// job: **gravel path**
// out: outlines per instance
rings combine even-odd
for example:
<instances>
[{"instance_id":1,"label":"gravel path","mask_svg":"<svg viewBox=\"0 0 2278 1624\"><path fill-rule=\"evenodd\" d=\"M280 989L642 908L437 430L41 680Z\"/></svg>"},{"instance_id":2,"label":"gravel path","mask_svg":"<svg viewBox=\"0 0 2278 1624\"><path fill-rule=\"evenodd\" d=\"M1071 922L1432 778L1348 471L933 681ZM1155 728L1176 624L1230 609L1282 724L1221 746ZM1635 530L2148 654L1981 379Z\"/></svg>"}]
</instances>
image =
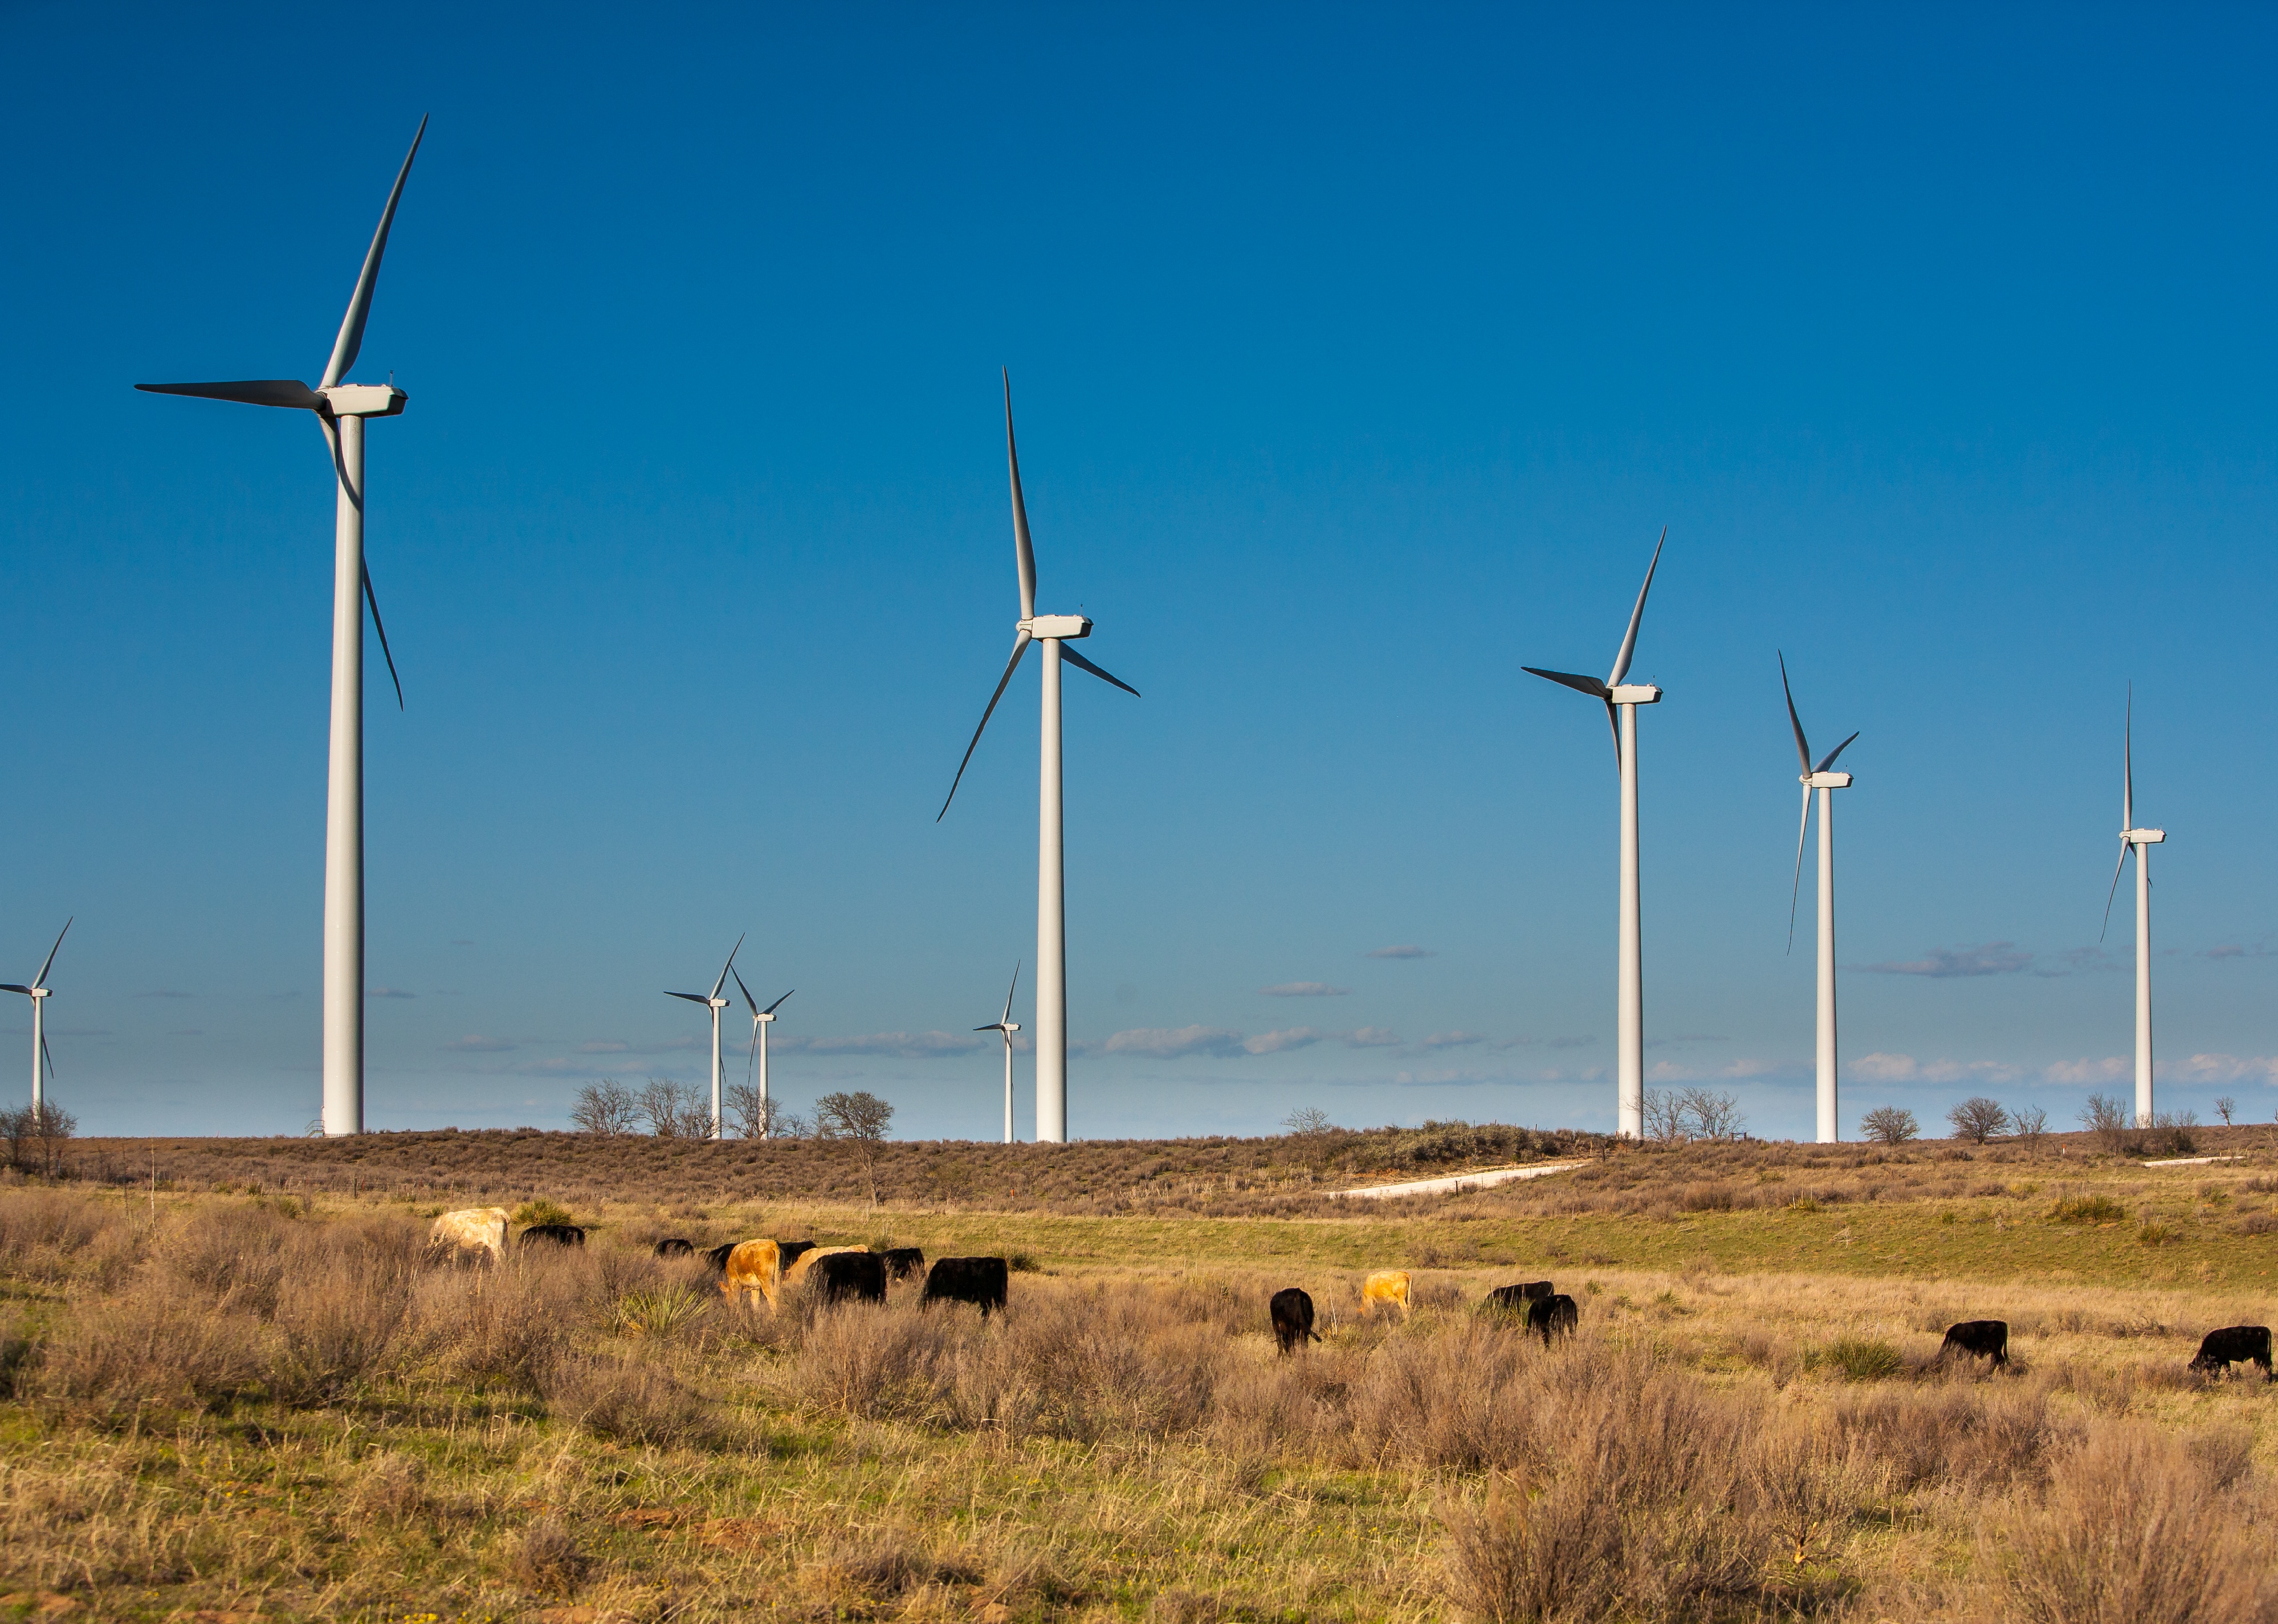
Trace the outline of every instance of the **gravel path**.
<instances>
[{"instance_id":1,"label":"gravel path","mask_svg":"<svg viewBox=\"0 0 2278 1624\"><path fill-rule=\"evenodd\" d=\"M1429 1179L1355 1188L1331 1193L1333 1196L1367 1199L1382 1199L1414 1195L1455 1193L1461 1190L1487 1187L1515 1180L1533 1178L1569 1170L1586 1163L1574 1163L1509 1167Z\"/></svg>"}]
</instances>

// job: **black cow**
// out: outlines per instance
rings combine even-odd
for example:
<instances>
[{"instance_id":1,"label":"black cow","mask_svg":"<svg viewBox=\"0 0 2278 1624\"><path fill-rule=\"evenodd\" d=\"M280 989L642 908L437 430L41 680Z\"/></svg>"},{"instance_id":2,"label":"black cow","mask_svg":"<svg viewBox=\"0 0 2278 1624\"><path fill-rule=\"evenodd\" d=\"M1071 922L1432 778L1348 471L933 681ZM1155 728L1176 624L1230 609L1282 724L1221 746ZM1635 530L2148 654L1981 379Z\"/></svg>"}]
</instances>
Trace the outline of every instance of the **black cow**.
<instances>
[{"instance_id":1,"label":"black cow","mask_svg":"<svg viewBox=\"0 0 2278 1624\"><path fill-rule=\"evenodd\" d=\"M891 1279L898 1281L921 1274L925 1267L925 1257L921 1247L888 1248L883 1254Z\"/></svg>"},{"instance_id":2,"label":"black cow","mask_svg":"<svg viewBox=\"0 0 2278 1624\"><path fill-rule=\"evenodd\" d=\"M1277 1292L1270 1300L1269 1310L1273 1330L1282 1355L1291 1354L1306 1340L1320 1341L1314 1330L1314 1306L1309 1294L1301 1288L1292 1287Z\"/></svg>"},{"instance_id":3,"label":"black cow","mask_svg":"<svg viewBox=\"0 0 2278 1624\"><path fill-rule=\"evenodd\" d=\"M551 1223L532 1225L524 1230L518 1238L517 1246L525 1247L548 1243L562 1247L583 1247L587 1232L584 1227L564 1223Z\"/></svg>"},{"instance_id":4,"label":"black cow","mask_svg":"<svg viewBox=\"0 0 2278 1624\"><path fill-rule=\"evenodd\" d=\"M1554 1294L1553 1282L1544 1280L1515 1284L1497 1288L1491 1292L1488 1300L1494 1308L1522 1315L1525 1315L1533 1302L1549 1300Z\"/></svg>"},{"instance_id":5,"label":"black cow","mask_svg":"<svg viewBox=\"0 0 2278 1624\"><path fill-rule=\"evenodd\" d=\"M1987 1320L1955 1323L1947 1329L1938 1357L1941 1361L1954 1353L1988 1359L1995 1368L2005 1367L2008 1361L2007 1348L2008 1328L2005 1321Z\"/></svg>"},{"instance_id":6,"label":"black cow","mask_svg":"<svg viewBox=\"0 0 2278 1624\"><path fill-rule=\"evenodd\" d=\"M1573 1332L1579 1323L1579 1310L1572 1298L1565 1294L1556 1294L1527 1301L1525 1330L1540 1336L1547 1348L1556 1336Z\"/></svg>"},{"instance_id":7,"label":"black cow","mask_svg":"<svg viewBox=\"0 0 2278 1624\"><path fill-rule=\"evenodd\" d=\"M731 1241L706 1250L701 1254L714 1271L724 1272L729 1256L740 1242Z\"/></svg>"},{"instance_id":8,"label":"black cow","mask_svg":"<svg viewBox=\"0 0 2278 1624\"><path fill-rule=\"evenodd\" d=\"M936 1300L960 1301L976 1305L985 1320L992 1309L1005 1309L1008 1295L1008 1266L1004 1257L939 1258L932 1264L926 1279L920 1307L929 1307Z\"/></svg>"},{"instance_id":9,"label":"black cow","mask_svg":"<svg viewBox=\"0 0 2278 1624\"><path fill-rule=\"evenodd\" d=\"M2241 1325L2220 1329L2207 1333L2189 1369L2213 1374L2226 1374L2234 1362L2251 1362L2259 1367L2267 1379L2273 1378L2271 1331L2267 1326Z\"/></svg>"},{"instance_id":10,"label":"black cow","mask_svg":"<svg viewBox=\"0 0 2278 1624\"><path fill-rule=\"evenodd\" d=\"M886 1263L883 1254L864 1252L846 1252L822 1257L806 1273L807 1288L826 1303L852 1300L883 1303L886 1297Z\"/></svg>"},{"instance_id":11,"label":"black cow","mask_svg":"<svg viewBox=\"0 0 2278 1624\"><path fill-rule=\"evenodd\" d=\"M654 1255L661 1257L685 1256L692 1254L695 1249L692 1241L684 1238L669 1238L656 1241L653 1248ZM724 1259L720 1266L724 1268Z\"/></svg>"}]
</instances>

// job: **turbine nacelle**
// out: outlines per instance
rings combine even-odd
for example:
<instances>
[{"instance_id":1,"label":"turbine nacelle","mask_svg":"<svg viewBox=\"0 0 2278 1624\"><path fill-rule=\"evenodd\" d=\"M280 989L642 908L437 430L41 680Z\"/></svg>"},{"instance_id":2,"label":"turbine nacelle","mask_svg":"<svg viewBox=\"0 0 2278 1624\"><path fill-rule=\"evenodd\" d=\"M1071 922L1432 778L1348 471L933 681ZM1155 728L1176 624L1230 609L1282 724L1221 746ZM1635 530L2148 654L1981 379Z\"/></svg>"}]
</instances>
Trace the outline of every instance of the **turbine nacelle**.
<instances>
[{"instance_id":1,"label":"turbine nacelle","mask_svg":"<svg viewBox=\"0 0 2278 1624\"><path fill-rule=\"evenodd\" d=\"M391 385L376 385L343 384L312 392L321 397L333 417L387 417L401 415L408 398L404 391Z\"/></svg>"},{"instance_id":2,"label":"turbine nacelle","mask_svg":"<svg viewBox=\"0 0 2278 1624\"><path fill-rule=\"evenodd\" d=\"M1078 639L1089 636L1094 623L1086 616L1077 615L1035 615L1016 622L1016 631L1036 639Z\"/></svg>"},{"instance_id":3,"label":"turbine nacelle","mask_svg":"<svg viewBox=\"0 0 2278 1624\"><path fill-rule=\"evenodd\" d=\"M1852 787L1854 776L1848 773L1829 772L1819 772L1800 776L1800 782L1808 789L1832 789Z\"/></svg>"},{"instance_id":4,"label":"turbine nacelle","mask_svg":"<svg viewBox=\"0 0 2278 1624\"><path fill-rule=\"evenodd\" d=\"M1609 702L1617 705L1648 705L1659 702L1663 697L1663 690L1652 684L1617 684L1608 689L1605 693Z\"/></svg>"},{"instance_id":5,"label":"turbine nacelle","mask_svg":"<svg viewBox=\"0 0 2278 1624\"><path fill-rule=\"evenodd\" d=\"M2163 829L2124 829L2119 836L2122 841L2131 845L2140 846L2164 842L2166 836Z\"/></svg>"}]
</instances>

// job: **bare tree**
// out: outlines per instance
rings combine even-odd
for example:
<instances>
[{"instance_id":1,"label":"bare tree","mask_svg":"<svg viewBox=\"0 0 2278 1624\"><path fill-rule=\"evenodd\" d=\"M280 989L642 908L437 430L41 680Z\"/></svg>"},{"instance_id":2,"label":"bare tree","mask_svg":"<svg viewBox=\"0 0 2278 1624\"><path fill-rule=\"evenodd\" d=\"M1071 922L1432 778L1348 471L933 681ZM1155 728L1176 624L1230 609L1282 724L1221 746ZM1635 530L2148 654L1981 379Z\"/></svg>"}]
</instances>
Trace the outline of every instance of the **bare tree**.
<instances>
[{"instance_id":1,"label":"bare tree","mask_svg":"<svg viewBox=\"0 0 2278 1624\"><path fill-rule=\"evenodd\" d=\"M2037 1152L2046 1128L2047 1115L2045 1109L2033 1106L2016 1109L2011 1115L2014 1133L2025 1142L2029 1152Z\"/></svg>"},{"instance_id":2,"label":"bare tree","mask_svg":"<svg viewBox=\"0 0 2278 1624\"><path fill-rule=\"evenodd\" d=\"M1957 1104L1945 1114L1953 1129L1953 1136L1982 1146L1991 1138L2009 1130L2009 1114L1997 1102L1977 1095Z\"/></svg>"},{"instance_id":3,"label":"bare tree","mask_svg":"<svg viewBox=\"0 0 2278 1624\"><path fill-rule=\"evenodd\" d=\"M2129 1121L2129 1110L2121 1100L2098 1093L2091 1094L2078 1116L2083 1125L2096 1135L2101 1147L2108 1150L2116 1148Z\"/></svg>"},{"instance_id":4,"label":"bare tree","mask_svg":"<svg viewBox=\"0 0 2278 1624\"><path fill-rule=\"evenodd\" d=\"M611 1079L582 1088L570 1114L572 1122L580 1131L602 1135L623 1135L634 1132L639 1117L639 1105L631 1090Z\"/></svg>"},{"instance_id":5,"label":"bare tree","mask_svg":"<svg viewBox=\"0 0 2278 1624\"><path fill-rule=\"evenodd\" d=\"M1738 1138L1747 1123L1734 1094L1696 1086L1685 1088L1678 1100L1678 1110L1693 1132L1702 1139L1723 1141Z\"/></svg>"},{"instance_id":6,"label":"bare tree","mask_svg":"<svg viewBox=\"0 0 2278 1624\"><path fill-rule=\"evenodd\" d=\"M638 1095L638 1107L655 1137L698 1139L708 1137L711 1130L708 1094L693 1085L661 1078L650 1079Z\"/></svg>"},{"instance_id":7,"label":"bare tree","mask_svg":"<svg viewBox=\"0 0 2278 1624\"><path fill-rule=\"evenodd\" d=\"M780 1101L770 1097L763 1101L755 1084L730 1084L723 1086L723 1113L738 1136L746 1139L769 1138L774 1139L806 1137L810 1130L803 1120L791 1114Z\"/></svg>"},{"instance_id":8,"label":"bare tree","mask_svg":"<svg viewBox=\"0 0 2278 1624\"><path fill-rule=\"evenodd\" d=\"M1647 1090L1642 1096L1642 1114L1645 1136L1656 1142L1670 1145L1683 1143L1690 1137L1688 1118L1678 1096L1665 1090Z\"/></svg>"},{"instance_id":9,"label":"bare tree","mask_svg":"<svg viewBox=\"0 0 2278 1624\"><path fill-rule=\"evenodd\" d=\"M1887 1145L1900 1145L1915 1139L1919 1134L1919 1124L1914 1113L1902 1108L1892 1106L1883 1106L1865 1113L1860 1120L1861 1130L1867 1139Z\"/></svg>"},{"instance_id":10,"label":"bare tree","mask_svg":"<svg viewBox=\"0 0 2278 1624\"><path fill-rule=\"evenodd\" d=\"M1313 1135L1328 1132L1334 1125L1325 1109L1318 1107L1308 1106L1295 1109L1284 1119L1282 1125L1294 1135Z\"/></svg>"},{"instance_id":11,"label":"bare tree","mask_svg":"<svg viewBox=\"0 0 2278 1624\"><path fill-rule=\"evenodd\" d=\"M876 1152L895 1110L890 1103L865 1091L832 1093L821 1097L815 1103L815 1136L822 1139L852 1140L875 1206L880 1198L875 1176Z\"/></svg>"},{"instance_id":12,"label":"bare tree","mask_svg":"<svg viewBox=\"0 0 2278 1624\"><path fill-rule=\"evenodd\" d=\"M2213 1108L2227 1127L2234 1125L2234 1117L2237 1108L2236 1099L2230 1096L2221 1096L2213 1103Z\"/></svg>"},{"instance_id":13,"label":"bare tree","mask_svg":"<svg viewBox=\"0 0 2278 1624\"><path fill-rule=\"evenodd\" d=\"M76 1132L76 1117L49 1102L0 1112L0 1137L7 1141L9 1165L26 1173L35 1170L50 1178L64 1167L64 1147Z\"/></svg>"}]
</instances>

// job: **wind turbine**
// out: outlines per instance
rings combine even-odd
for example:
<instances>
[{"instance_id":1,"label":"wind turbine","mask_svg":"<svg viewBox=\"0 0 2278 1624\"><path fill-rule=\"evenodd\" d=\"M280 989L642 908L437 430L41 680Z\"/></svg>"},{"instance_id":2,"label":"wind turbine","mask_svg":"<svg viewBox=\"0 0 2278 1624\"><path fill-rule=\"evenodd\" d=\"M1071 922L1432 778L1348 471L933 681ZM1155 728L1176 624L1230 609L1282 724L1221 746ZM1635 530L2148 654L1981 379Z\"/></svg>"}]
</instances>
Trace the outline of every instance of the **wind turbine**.
<instances>
[{"instance_id":1,"label":"wind turbine","mask_svg":"<svg viewBox=\"0 0 2278 1624\"><path fill-rule=\"evenodd\" d=\"M739 951L743 935L738 941L708 995L668 991L666 995L707 1006L710 1014L711 1030L711 1130L709 1137L716 1140L722 1137L722 1071L720 1013L730 1003L719 995L722 987L730 975L736 953Z\"/></svg>"},{"instance_id":2,"label":"wind turbine","mask_svg":"<svg viewBox=\"0 0 2278 1624\"><path fill-rule=\"evenodd\" d=\"M2136 988L2136 1028L2135 1063L2137 1126L2150 1126L2153 1117L2153 1067L2150 959L2150 883L2148 874L2148 846L2165 842L2164 829L2135 827L2132 800L2132 682L2129 688L2123 739L2123 827L2120 835L2122 845L2107 900L2104 930L2108 933L2109 916L2119 878L2132 847L2137 857Z\"/></svg>"},{"instance_id":3,"label":"wind turbine","mask_svg":"<svg viewBox=\"0 0 2278 1624\"><path fill-rule=\"evenodd\" d=\"M363 1125L363 606L368 603L401 708L401 693L363 556L364 420L400 415L408 397L393 385L351 385L342 380L357 358L389 231L427 120L424 118L390 194L318 386L288 379L135 385L143 391L314 412L327 441L337 484L324 934L323 1123L327 1135L359 1134Z\"/></svg>"},{"instance_id":4,"label":"wind turbine","mask_svg":"<svg viewBox=\"0 0 2278 1624\"><path fill-rule=\"evenodd\" d=\"M1782 654L1778 655L1783 687L1799 757L1803 795L1792 903L1789 951L1792 948L1804 842L1808 829L1813 791L1818 792L1820 820L1817 870L1818 915L1816 1041L1816 1138L1821 1144L1838 1141L1838 1036L1835 970L1831 792L1852 785L1852 774L1830 771L1836 759L1859 735L1856 731L1815 764L1793 702Z\"/></svg>"},{"instance_id":5,"label":"wind turbine","mask_svg":"<svg viewBox=\"0 0 2278 1624\"><path fill-rule=\"evenodd\" d=\"M1620 886L1617 989L1617 1133L1625 1138L1643 1137L1642 1013L1636 707L1659 702L1663 690L1651 684L1625 684L1647 599L1667 531L1663 527L1613 667L1607 680L1532 667L1523 669L1601 700L1605 705L1616 746L1620 776Z\"/></svg>"},{"instance_id":6,"label":"wind turbine","mask_svg":"<svg viewBox=\"0 0 2278 1624\"><path fill-rule=\"evenodd\" d=\"M52 993L45 985L45 979L62 941L76 918L69 919L31 984L0 984L0 990L22 994L32 999L33 1024L32 1084L31 1102L35 1114L43 1109L42 1061L47 1073L53 1074L52 1058L43 1035L43 1003Z\"/></svg>"},{"instance_id":7,"label":"wind turbine","mask_svg":"<svg viewBox=\"0 0 2278 1624\"><path fill-rule=\"evenodd\" d=\"M1003 1034L1005 1055L1005 1144L1015 1143L1013 1117L1013 1035L1022 1029L1021 1024L1010 1020L1010 1010L1020 972L1018 963L1008 993L1004 1012L998 1023L975 1028L975 1033L995 1031Z\"/></svg>"},{"instance_id":8,"label":"wind turbine","mask_svg":"<svg viewBox=\"0 0 2278 1624\"><path fill-rule=\"evenodd\" d=\"M1005 379L1006 438L1021 606L1013 651L967 751L936 821L944 818L982 734L1032 640L1043 644L1038 888L1038 974L1036 1018L1036 1049L1037 1139L1041 1142L1065 1142L1066 1136L1066 1025L1061 727L1061 664L1066 661L1138 698L1138 691L1075 652L1067 643L1089 636L1094 622L1083 615L1040 615L1036 613L1036 571L1017 460L1007 373Z\"/></svg>"},{"instance_id":9,"label":"wind turbine","mask_svg":"<svg viewBox=\"0 0 2278 1624\"><path fill-rule=\"evenodd\" d=\"M764 1010L761 1010L747 987L741 980L740 972L736 972L735 979L751 1012L753 1022L753 1058L756 1061L761 1138L771 1137L771 1125L768 1106L768 1062L766 1030L776 1018L776 1010L795 991L787 992Z\"/></svg>"}]
</instances>

